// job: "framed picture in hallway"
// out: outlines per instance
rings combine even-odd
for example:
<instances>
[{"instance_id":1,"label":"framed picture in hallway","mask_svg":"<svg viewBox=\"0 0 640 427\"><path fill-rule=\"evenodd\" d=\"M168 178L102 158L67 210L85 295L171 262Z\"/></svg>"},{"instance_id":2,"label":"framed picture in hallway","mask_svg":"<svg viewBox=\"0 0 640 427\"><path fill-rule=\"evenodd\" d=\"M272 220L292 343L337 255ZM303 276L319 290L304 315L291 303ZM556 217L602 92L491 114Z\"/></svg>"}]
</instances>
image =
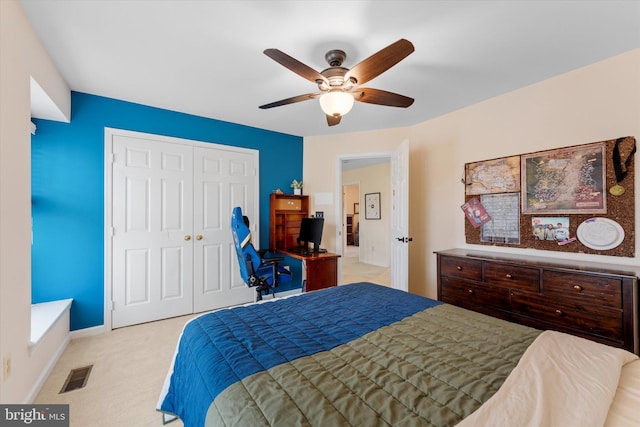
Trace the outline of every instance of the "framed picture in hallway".
<instances>
[{"instance_id":1,"label":"framed picture in hallway","mask_svg":"<svg viewBox=\"0 0 640 427\"><path fill-rule=\"evenodd\" d=\"M380 212L380 193L378 192L376 193L371 193L365 194L365 219L381 219Z\"/></svg>"}]
</instances>

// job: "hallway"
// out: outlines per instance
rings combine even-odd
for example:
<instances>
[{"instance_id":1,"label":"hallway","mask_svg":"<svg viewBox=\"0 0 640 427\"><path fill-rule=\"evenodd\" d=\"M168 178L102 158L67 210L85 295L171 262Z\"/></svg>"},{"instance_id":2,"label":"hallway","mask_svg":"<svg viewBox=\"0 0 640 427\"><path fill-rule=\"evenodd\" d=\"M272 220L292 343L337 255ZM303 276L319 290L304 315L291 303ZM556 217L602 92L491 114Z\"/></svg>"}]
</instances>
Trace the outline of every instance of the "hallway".
<instances>
[{"instance_id":1,"label":"hallway","mask_svg":"<svg viewBox=\"0 0 640 427\"><path fill-rule=\"evenodd\" d=\"M359 282L370 282L390 286L390 269L387 267L382 267L374 265L362 263L358 261L358 255L359 247L351 245L345 246L342 258L342 279L341 283L345 284Z\"/></svg>"}]
</instances>

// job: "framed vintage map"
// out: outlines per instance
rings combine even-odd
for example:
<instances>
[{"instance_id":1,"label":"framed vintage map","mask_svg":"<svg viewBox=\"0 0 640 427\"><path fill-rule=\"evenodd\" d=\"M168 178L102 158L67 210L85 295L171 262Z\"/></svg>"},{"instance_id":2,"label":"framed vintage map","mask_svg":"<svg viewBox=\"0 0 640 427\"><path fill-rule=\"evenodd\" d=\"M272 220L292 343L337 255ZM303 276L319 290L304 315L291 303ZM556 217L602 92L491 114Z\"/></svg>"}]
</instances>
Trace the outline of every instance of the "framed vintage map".
<instances>
[{"instance_id":1,"label":"framed vintage map","mask_svg":"<svg viewBox=\"0 0 640 427\"><path fill-rule=\"evenodd\" d=\"M522 155L522 213L527 214L557 214L606 213L606 194L605 187L606 179L605 144L600 143Z\"/></svg>"},{"instance_id":2,"label":"framed vintage map","mask_svg":"<svg viewBox=\"0 0 640 427\"><path fill-rule=\"evenodd\" d=\"M477 195L497 193L520 192L520 155L502 158L466 164L464 182L466 186L465 191L465 195Z\"/></svg>"}]
</instances>

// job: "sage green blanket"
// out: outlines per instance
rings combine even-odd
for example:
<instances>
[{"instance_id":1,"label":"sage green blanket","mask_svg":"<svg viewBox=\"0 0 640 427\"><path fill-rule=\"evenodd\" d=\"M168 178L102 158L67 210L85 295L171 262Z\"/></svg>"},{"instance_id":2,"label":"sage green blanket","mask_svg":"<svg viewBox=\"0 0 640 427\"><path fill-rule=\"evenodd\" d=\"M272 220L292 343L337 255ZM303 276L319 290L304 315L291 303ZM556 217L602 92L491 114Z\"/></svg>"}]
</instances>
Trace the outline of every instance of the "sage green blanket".
<instances>
[{"instance_id":1,"label":"sage green blanket","mask_svg":"<svg viewBox=\"0 0 640 427\"><path fill-rule=\"evenodd\" d=\"M453 426L476 410L496 392L540 331L468 311L451 305L444 304L420 312L334 349L298 359L252 375L230 386L213 401L207 413L207 425L212 426L387 426Z\"/></svg>"}]
</instances>

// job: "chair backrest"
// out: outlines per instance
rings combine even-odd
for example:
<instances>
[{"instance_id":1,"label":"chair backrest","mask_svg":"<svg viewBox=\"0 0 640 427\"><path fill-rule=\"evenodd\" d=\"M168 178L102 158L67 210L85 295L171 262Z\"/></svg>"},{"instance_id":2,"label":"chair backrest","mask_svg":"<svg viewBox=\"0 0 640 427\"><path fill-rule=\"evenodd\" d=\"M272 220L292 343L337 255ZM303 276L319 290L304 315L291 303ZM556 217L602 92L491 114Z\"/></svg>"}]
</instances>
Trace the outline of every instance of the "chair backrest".
<instances>
[{"instance_id":1,"label":"chair backrest","mask_svg":"<svg viewBox=\"0 0 640 427\"><path fill-rule=\"evenodd\" d=\"M261 264L261 258L251 243L251 232L243 217L242 211L240 207L235 207L232 212L231 222L231 226L234 243L236 250L241 276L245 283L249 284L249 279L253 272L259 268ZM247 261L251 261L253 269L250 270Z\"/></svg>"}]
</instances>

